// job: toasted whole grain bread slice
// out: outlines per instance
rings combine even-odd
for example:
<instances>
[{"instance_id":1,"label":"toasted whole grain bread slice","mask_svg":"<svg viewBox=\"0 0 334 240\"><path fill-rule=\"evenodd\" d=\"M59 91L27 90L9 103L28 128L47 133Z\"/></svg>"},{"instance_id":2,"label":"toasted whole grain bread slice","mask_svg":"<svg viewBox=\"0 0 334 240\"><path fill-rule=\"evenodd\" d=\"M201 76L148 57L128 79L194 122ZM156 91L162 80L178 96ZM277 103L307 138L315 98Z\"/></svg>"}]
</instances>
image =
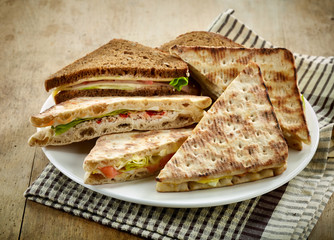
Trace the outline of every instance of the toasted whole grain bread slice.
<instances>
[{"instance_id":1,"label":"toasted whole grain bread slice","mask_svg":"<svg viewBox=\"0 0 334 240\"><path fill-rule=\"evenodd\" d=\"M166 43L160 46L159 49L166 52L169 52L169 49L175 45L190 46L207 46L228 47L243 47L243 46L239 44L234 42L228 38L223 36L223 35L216 33L204 31L193 31L178 36L177 38Z\"/></svg>"},{"instance_id":2,"label":"toasted whole grain bread slice","mask_svg":"<svg viewBox=\"0 0 334 240\"><path fill-rule=\"evenodd\" d=\"M189 64L191 74L200 84L203 89L210 94L213 99L219 97L233 80L244 68L251 60L260 66L268 92L279 122L289 146L290 147L297 150L302 150L302 143L310 144L311 140L305 116L301 97L297 83L296 69L293 55L289 50L282 48L263 49L247 48L204 47L197 47L177 46L171 47L171 53L180 57Z\"/></svg>"},{"instance_id":3,"label":"toasted whole grain bread slice","mask_svg":"<svg viewBox=\"0 0 334 240\"><path fill-rule=\"evenodd\" d=\"M286 163L288 155L288 147L278 123L263 80L260 69L256 64L250 63L228 87L211 107L194 129L192 133L161 171L157 178L157 190L162 192L175 191L186 191L227 186L274 176L282 173L286 168Z\"/></svg>"},{"instance_id":4,"label":"toasted whole grain bread slice","mask_svg":"<svg viewBox=\"0 0 334 240\"><path fill-rule=\"evenodd\" d=\"M134 79L150 79L173 78L187 76L188 72L187 64L182 61L181 60L159 50L131 41L120 39L114 39L92 52L70 64L49 77L45 82L45 89L48 91L53 88L72 83L84 78L99 77L108 77L112 76L119 77L126 77L128 76Z\"/></svg>"}]
</instances>

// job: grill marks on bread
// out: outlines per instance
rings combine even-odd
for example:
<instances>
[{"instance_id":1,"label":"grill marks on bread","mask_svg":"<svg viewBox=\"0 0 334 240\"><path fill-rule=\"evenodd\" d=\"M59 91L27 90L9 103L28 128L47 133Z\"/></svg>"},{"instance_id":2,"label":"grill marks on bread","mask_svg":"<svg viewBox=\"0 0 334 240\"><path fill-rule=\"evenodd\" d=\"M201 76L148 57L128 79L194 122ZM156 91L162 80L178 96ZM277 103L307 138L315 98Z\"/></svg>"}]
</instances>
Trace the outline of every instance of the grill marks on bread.
<instances>
[{"instance_id":1,"label":"grill marks on bread","mask_svg":"<svg viewBox=\"0 0 334 240\"><path fill-rule=\"evenodd\" d=\"M172 96L130 97L113 97L75 98L53 106L41 113L32 116L30 120L33 126L43 128L28 139L29 146L64 145L74 142L78 142L98 137L102 135L137 130L169 129L186 127L198 122L202 117L204 113L204 109L210 106L211 102L211 98L204 96L180 95L174 95ZM61 124L65 124L69 123L73 120L82 118L86 120L72 127L62 134L56 135L53 127ZM124 118L117 113L117 110L129 110L129 114ZM161 115L148 114L151 111L163 111ZM115 115L109 116L113 111Z\"/></svg>"},{"instance_id":2,"label":"grill marks on bread","mask_svg":"<svg viewBox=\"0 0 334 240\"><path fill-rule=\"evenodd\" d=\"M151 109L161 110L191 111L195 112L207 108L211 103L211 98L204 96L180 95L174 95L172 96L156 96L144 97L140 96L131 98L127 97L93 97L95 98L84 97L71 99L67 101L53 106L41 113L35 115L30 118L32 125L37 127L41 127L49 125L55 125L67 123L77 118L94 117L109 113L116 110L123 109L138 111L153 110Z\"/></svg>"},{"instance_id":3,"label":"grill marks on bread","mask_svg":"<svg viewBox=\"0 0 334 240\"><path fill-rule=\"evenodd\" d=\"M180 57L189 64L191 70L196 69L196 75L203 88L210 92L213 98L219 97L233 80L237 74L241 72L249 61L257 63L260 67L262 72L264 81L269 93L270 99L274 107L279 123L288 142L289 146L297 150L302 150L302 141L306 144L310 144L311 140L305 117L299 90L297 84L296 70L292 53L285 48L265 49L229 48L219 47L195 47L175 46L171 48L171 52Z\"/></svg>"},{"instance_id":4,"label":"grill marks on bread","mask_svg":"<svg viewBox=\"0 0 334 240\"><path fill-rule=\"evenodd\" d=\"M118 170L125 166L127 161L131 160L135 157L137 159L144 158L149 156L162 157L167 156L175 152L178 147L182 144L191 133L192 128L180 128L182 129L158 130L139 132L135 131L127 133L106 135L99 138L93 148L84 160L83 167L86 173L84 180L86 184L102 184L127 181L147 177L156 173L149 170L145 167L143 167L129 171L122 172L113 178L111 179L104 176L102 172L96 171L100 168L111 166Z\"/></svg>"},{"instance_id":5,"label":"grill marks on bread","mask_svg":"<svg viewBox=\"0 0 334 240\"><path fill-rule=\"evenodd\" d=\"M192 190L192 183L206 178L211 179L243 174L260 172L264 169L273 169L284 168L288 154L288 150L286 142L280 129L257 64L251 63L231 84L212 106L195 128L192 134L181 147L178 151L161 172L157 178L161 183L158 184L158 190L173 190L168 184L181 184L188 181L187 186L184 190ZM208 185L199 186L196 183L196 189L204 188L208 188Z\"/></svg>"},{"instance_id":6,"label":"grill marks on bread","mask_svg":"<svg viewBox=\"0 0 334 240\"><path fill-rule=\"evenodd\" d=\"M80 142L109 134L128 132L136 130L144 131L151 130L156 130L180 128L190 126L197 122L201 119L203 112L182 112L182 114L179 112L166 111L164 115L163 119L154 116L148 119L141 114L132 114L128 117L124 119L116 116L105 117L100 119L100 121L91 120L81 123L65 132L60 135L55 135L54 130L50 127L43 128L30 137L28 142L30 146L64 145L76 142Z\"/></svg>"}]
</instances>

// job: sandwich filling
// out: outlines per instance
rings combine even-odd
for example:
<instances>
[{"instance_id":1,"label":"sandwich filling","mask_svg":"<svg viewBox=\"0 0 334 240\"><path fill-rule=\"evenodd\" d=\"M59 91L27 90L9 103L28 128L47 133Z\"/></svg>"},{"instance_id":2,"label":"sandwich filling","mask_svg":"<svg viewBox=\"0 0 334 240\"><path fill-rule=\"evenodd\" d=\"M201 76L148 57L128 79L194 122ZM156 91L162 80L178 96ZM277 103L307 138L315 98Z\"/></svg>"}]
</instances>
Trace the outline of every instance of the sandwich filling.
<instances>
[{"instance_id":1,"label":"sandwich filling","mask_svg":"<svg viewBox=\"0 0 334 240\"><path fill-rule=\"evenodd\" d=\"M153 79L149 80L147 79L131 78L126 78L104 77L92 77L94 78L83 79L74 83L61 86L57 88L53 91L53 96L57 95L60 91L77 90L103 89L113 89L131 91L136 90L136 89L149 86L152 87L168 86L173 87L178 91L181 91L184 86L185 88L188 84L188 77L170 78Z\"/></svg>"},{"instance_id":2,"label":"sandwich filling","mask_svg":"<svg viewBox=\"0 0 334 240\"><path fill-rule=\"evenodd\" d=\"M116 165L111 166L107 166L98 168L90 173L93 175L103 175L106 179L122 178L126 175L135 174L136 172L140 172L140 170L144 170L149 173L153 174L158 171L161 170L174 154L177 151L175 150L167 154L165 150L158 153L152 155L141 157L134 155L131 159L127 160L122 159L116 163Z\"/></svg>"},{"instance_id":3,"label":"sandwich filling","mask_svg":"<svg viewBox=\"0 0 334 240\"><path fill-rule=\"evenodd\" d=\"M157 182L157 190L162 192L175 191L186 191L202 189L230 186L237 184L254 181L279 175L286 169L286 163L283 166L265 169L260 170L256 172L245 172L240 174L224 176L216 178L203 178L203 179L184 182L179 183L163 182Z\"/></svg>"},{"instance_id":4,"label":"sandwich filling","mask_svg":"<svg viewBox=\"0 0 334 240\"><path fill-rule=\"evenodd\" d=\"M97 121L95 122L100 123L102 122L102 118L111 117L129 118L136 119L141 119L146 118L144 119L155 118L161 118L165 115L170 115L170 114L175 111L154 111L150 110L142 111L135 111L124 109L119 109L106 114L95 117L81 118L77 118L69 123L61 124L55 126L51 126L52 130L53 129L56 136L60 135L66 132L70 129L76 126L81 123L88 121ZM110 122L113 119L109 119Z\"/></svg>"},{"instance_id":5,"label":"sandwich filling","mask_svg":"<svg viewBox=\"0 0 334 240\"><path fill-rule=\"evenodd\" d=\"M285 170L286 165L280 166L282 167L264 169L254 172L246 172L234 175L222 176L223 177L213 178L205 178L200 180L194 181L189 181L189 183L195 183L206 184L212 187L216 187L220 185L218 184L224 182L226 183L229 181L230 185L239 183L240 179L242 179L241 183L242 182L247 182L257 180L264 178L275 176L280 174L283 167Z\"/></svg>"},{"instance_id":6,"label":"sandwich filling","mask_svg":"<svg viewBox=\"0 0 334 240\"><path fill-rule=\"evenodd\" d=\"M106 179L118 181L122 181L127 180L149 176L154 174L163 168L175 153L183 142L184 141L180 141L172 143L162 149L161 148L154 152L149 155L145 155L141 156L135 154L130 157L126 158L122 158L114 160L112 164L105 166L100 166L96 165L94 170L88 173L90 179Z\"/></svg>"}]
</instances>

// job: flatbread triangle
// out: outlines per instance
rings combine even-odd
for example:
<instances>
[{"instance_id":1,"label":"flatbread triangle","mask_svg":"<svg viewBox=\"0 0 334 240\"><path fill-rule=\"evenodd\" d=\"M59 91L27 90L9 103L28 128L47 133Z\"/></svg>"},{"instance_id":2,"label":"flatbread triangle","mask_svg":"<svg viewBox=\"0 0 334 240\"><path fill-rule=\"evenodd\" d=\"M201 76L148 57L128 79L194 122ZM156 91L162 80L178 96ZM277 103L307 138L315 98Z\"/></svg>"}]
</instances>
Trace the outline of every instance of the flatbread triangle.
<instances>
[{"instance_id":1,"label":"flatbread triangle","mask_svg":"<svg viewBox=\"0 0 334 240\"><path fill-rule=\"evenodd\" d=\"M245 67L251 61L257 63L260 67L272 103L274 107L277 118L290 148L298 150L302 150L302 143L310 144L311 140L304 112L302 100L298 87L296 69L293 55L289 50L282 48L266 48L262 49L250 48L201 47L177 46L171 47L171 53L178 56L188 63L191 73L200 84L206 93L214 99L218 98L231 82Z\"/></svg>"},{"instance_id":2,"label":"flatbread triangle","mask_svg":"<svg viewBox=\"0 0 334 240\"><path fill-rule=\"evenodd\" d=\"M286 168L286 163L288 155L288 147L279 125L267 92L259 66L251 62L228 87L207 112L195 128L192 133L158 175L156 189L161 192L178 191L186 191L200 189L219 187L252 181L281 174Z\"/></svg>"}]
</instances>

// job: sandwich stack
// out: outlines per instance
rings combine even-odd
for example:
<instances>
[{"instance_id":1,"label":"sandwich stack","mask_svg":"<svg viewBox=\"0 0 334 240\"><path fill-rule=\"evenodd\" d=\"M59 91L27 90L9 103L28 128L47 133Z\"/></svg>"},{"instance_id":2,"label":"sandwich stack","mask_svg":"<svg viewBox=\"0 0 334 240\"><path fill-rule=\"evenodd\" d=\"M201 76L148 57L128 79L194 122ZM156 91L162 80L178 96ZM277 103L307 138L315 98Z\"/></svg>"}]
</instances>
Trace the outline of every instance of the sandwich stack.
<instances>
[{"instance_id":1,"label":"sandwich stack","mask_svg":"<svg viewBox=\"0 0 334 240\"><path fill-rule=\"evenodd\" d=\"M45 82L45 87L46 91L53 90L54 102L59 103L75 97L117 96L146 96L180 94L199 95L198 89L194 83L188 83L189 71L186 63L181 60L161 51L131 41L120 39L114 39L92 52L70 64L49 77Z\"/></svg>"},{"instance_id":2,"label":"sandwich stack","mask_svg":"<svg viewBox=\"0 0 334 240\"><path fill-rule=\"evenodd\" d=\"M173 191L187 191L232 185L278 175L285 170L289 147L301 150L303 143L309 144L310 140L296 79L296 72L292 55L287 49L247 49L218 34L201 31L195 31L183 34L155 49L127 40L115 39L60 70L45 81L45 90L52 90L56 105L39 114L31 117L31 123L40 129L28 140L31 146L63 145L97 138L96 144L83 162L83 167L86 173L84 182L88 184L104 184L132 180L157 174L157 188L158 192Z\"/></svg>"}]
</instances>

